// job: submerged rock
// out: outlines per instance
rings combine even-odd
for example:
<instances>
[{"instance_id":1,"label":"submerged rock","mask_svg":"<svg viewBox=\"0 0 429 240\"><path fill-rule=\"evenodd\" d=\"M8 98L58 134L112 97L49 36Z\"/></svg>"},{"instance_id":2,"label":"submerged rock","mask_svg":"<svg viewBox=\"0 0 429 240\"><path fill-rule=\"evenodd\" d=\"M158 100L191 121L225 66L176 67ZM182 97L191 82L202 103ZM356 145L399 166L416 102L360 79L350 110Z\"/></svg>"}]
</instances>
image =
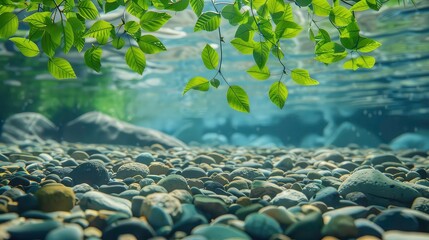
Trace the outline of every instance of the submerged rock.
<instances>
[{"instance_id":1,"label":"submerged rock","mask_svg":"<svg viewBox=\"0 0 429 240\"><path fill-rule=\"evenodd\" d=\"M339 147L345 147L350 144L356 144L360 146L373 147L377 147L381 142L378 137L369 131L363 128L357 126L349 122L343 122L331 136L326 139L325 145L328 146L332 145Z\"/></svg>"},{"instance_id":2,"label":"submerged rock","mask_svg":"<svg viewBox=\"0 0 429 240\"><path fill-rule=\"evenodd\" d=\"M48 119L42 115L38 113L28 112L21 113L15 114L6 119L2 129L0 140L6 143L16 144L25 143L41 143L47 140L56 140L59 136L58 131L58 127Z\"/></svg>"},{"instance_id":3,"label":"submerged rock","mask_svg":"<svg viewBox=\"0 0 429 240\"><path fill-rule=\"evenodd\" d=\"M344 181L340 186L338 190L340 194L344 197L349 193L354 192L360 192L365 193L368 198L368 201L372 204L386 206L392 204L396 204L410 206L414 199L422 195L418 191L401 182L390 179L376 169L363 169L355 172Z\"/></svg>"},{"instance_id":4,"label":"submerged rock","mask_svg":"<svg viewBox=\"0 0 429 240\"><path fill-rule=\"evenodd\" d=\"M184 143L173 137L156 130L137 126L121 121L99 112L89 112L68 123L65 128L63 137L64 141L73 142L96 143L109 144L132 145L137 146L149 146L155 144L160 144L165 147L187 147Z\"/></svg>"}]
</instances>

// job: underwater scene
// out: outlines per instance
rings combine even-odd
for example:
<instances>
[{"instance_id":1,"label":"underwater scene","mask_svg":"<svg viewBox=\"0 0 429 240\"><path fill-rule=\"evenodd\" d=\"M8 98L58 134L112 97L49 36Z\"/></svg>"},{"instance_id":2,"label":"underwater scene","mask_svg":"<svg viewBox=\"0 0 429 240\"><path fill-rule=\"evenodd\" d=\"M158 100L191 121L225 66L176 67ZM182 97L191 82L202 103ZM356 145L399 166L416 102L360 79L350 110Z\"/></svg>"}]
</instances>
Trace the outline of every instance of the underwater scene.
<instances>
[{"instance_id":1,"label":"underwater scene","mask_svg":"<svg viewBox=\"0 0 429 240\"><path fill-rule=\"evenodd\" d=\"M85 0L0 0L0 240L87 240L183 239L192 240L246 239L269 240L334 240L341 239L376 240L429 240L429 0Z\"/></svg>"}]
</instances>

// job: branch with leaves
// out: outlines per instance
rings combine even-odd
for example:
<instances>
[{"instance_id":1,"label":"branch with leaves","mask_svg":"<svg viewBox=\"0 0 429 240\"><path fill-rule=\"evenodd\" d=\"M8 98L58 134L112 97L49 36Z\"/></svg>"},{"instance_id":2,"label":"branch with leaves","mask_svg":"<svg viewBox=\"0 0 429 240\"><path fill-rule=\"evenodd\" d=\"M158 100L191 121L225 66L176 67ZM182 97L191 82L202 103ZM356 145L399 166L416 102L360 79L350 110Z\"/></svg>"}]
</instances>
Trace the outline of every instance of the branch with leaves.
<instances>
[{"instance_id":1,"label":"branch with leaves","mask_svg":"<svg viewBox=\"0 0 429 240\"><path fill-rule=\"evenodd\" d=\"M201 54L203 65L210 71L214 71L213 76L210 80L198 75L190 79L183 90L183 95L190 90L208 91L211 87L218 88L222 81L228 88L226 95L228 104L237 111L250 112L250 105L248 95L242 87L230 84L222 71L222 62L225 57L223 50L224 44L231 44L240 54L250 55L255 64L246 71L252 78L263 81L272 78L271 69L280 67L281 75L271 85L268 92L269 99L281 109L285 105L288 95L286 82L290 79L297 84L307 86L320 84L304 69L289 69L281 46L284 40L295 38L302 33L303 27L294 20L294 12L305 7L308 12L308 31L310 40L314 42L315 60L326 64L330 64L344 60L343 67L347 69L372 68L375 63L375 58L367 54L382 46L379 42L361 35L359 26L355 16L356 12L372 9L378 11L386 1L382 0L335 0L331 1L325 0L236 0L229 2L212 0L206 7L204 0L95 0L0 0L0 39L7 39L13 42L18 50L26 57L36 57L42 53L48 57L48 71L57 79L77 78L72 66L65 58L56 57L61 50L65 55L72 51L84 52L84 63L98 73L102 68L101 62L104 46L110 45L118 50L126 48L124 60L131 70L143 75L146 65L146 54L155 54L168 50L161 41L149 33L157 31L173 17L168 12L183 11L190 6L198 18L193 31L218 31L219 53L210 44L206 44ZM123 16L118 24L100 19L100 12L108 13L119 8L123 8ZM236 29L233 39L224 39L221 29L222 20L225 20ZM337 31L339 41L333 41L327 29L321 28L319 23L328 21L331 29ZM16 36L19 24L29 26L26 36ZM270 58L274 59L281 65L268 64Z\"/></svg>"}]
</instances>

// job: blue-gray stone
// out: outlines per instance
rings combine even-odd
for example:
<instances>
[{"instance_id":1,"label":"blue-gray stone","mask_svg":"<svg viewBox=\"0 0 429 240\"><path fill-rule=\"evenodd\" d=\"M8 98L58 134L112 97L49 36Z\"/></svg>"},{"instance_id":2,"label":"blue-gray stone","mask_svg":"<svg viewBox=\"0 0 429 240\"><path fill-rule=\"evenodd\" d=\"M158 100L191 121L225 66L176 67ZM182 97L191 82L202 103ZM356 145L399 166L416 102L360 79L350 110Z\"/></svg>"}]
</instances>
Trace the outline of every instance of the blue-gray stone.
<instances>
[{"instance_id":1,"label":"blue-gray stone","mask_svg":"<svg viewBox=\"0 0 429 240\"><path fill-rule=\"evenodd\" d=\"M120 212L127 214L128 216L132 216L131 209L131 202L128 200L99 192L95 191L91 191L84 193L79 202L80 207L84 210L88 209L99 210L108 210Z\"/></svg>"},{"instance_id":2,"label":"blue-gray stone","mask_svg":"<svg viewBox=\"0 0 429 240\"><path fill-rule=\"evenodd\" d=\"M118 221L116 224L109 226L103 231L102 240L118 240L120 235L129 234L134 236L138 240L145 240L151 238L155 236L155 231L149 225L144 222L134 218L131 219Z\"/></svg>"},{"instance_id":3,"label":"blue-gray stone","mask_svg":"<svg viewBox=\"0 0 429 240\"><path fill-rule=\"evenodd\" d=\"M149 164L155 161L155 159L151 153L145 152L143 153L142 153L137 156L135 161L139 163L145 164L147 165L151 165Z\"/></svg>"},{"instance_id":4,"label":"blue-gray stone","mask_svg":"<svg viewBox=\"0 0 429 240\"><path fill-rule=\"evenodd\" d=\"M278 222L272 218L264 214L257 213L253 213L253 214L248 215L245 220L244 230L253 238L258 239L270 239L272 235L277 234L282 232L282 230Z\"/></svg>"},{"instance_id":5,"label":"blue-gray stone","mask_svg":"<svg viewBox=\"0 0 429 240\"><path fill-rule=\"evenodd\" d=\"M384 232L384 231L381 227L369 220L362 218L355 220L355 224L358 230L357 238L358 237L362 237L368 235L377 237L381 239Z\"/></svg>"},{"instance_id":6,"label":"blue-gray stone","mask_svg":"<svg viewBox=\"0 0 429 240\"><path fill-rule=\"evenodd\" d=\"M156 206L152 206L149 212L149 216L147 216L149 224L156 230L166 226L172 227L173 223L173 221L171 217L168 212L166 212L163 208Z\"/></svg>"},{"instance_id":7,"label":"blue-gray stone","mask_svg":"<svg viewBox=\"0 0 429 240\"><path fill-rule=\"evenodd\" d=\"M250 236L243 232L233 227L222 224L215 224L211 225L202 225L195 228L192 232L192 234L204 236L207 240L231 239L250 240L251 238Z\"/></svg>"},{"instance_id":8,"label":"blue-gray stone","mask_svg":"<svg viewBox=\"0 0 429 240\"><path fill-rule=\"evenodd\" d=\"M310 201L319 201L323 202L328 206L334 207L338 206L340 200L340 196L338 192L335 188L331 187L326 187L317 192L311 199Z\"/></svg>"},{"instance_id":9,"label":"blue-gray stone","mask_svg":"<svg viewBox=\"0 0 429 240\"><path fill-rule=\"evenodd\" d=\"M50 233L46 236L45 240L81 240L84 238L84 234L82 229L79 225L75 224L70 224L63 227L60 227L53 230L49 232Z\"/></svg>"},{"instance_id":10,"label":"blue-gray stone","mask_svg":"<svg viewBox=\"0 0 429 240\"><path fill-rule=\"evenodd\" d=\"M5 230L10 234L10 239L18 240L39 239L44 239L48 233L54 229L55 229L62 225L59 222L50 220L49 221L45 221L40 223L25 223L15 226L10 227Z\"/></svg>"}]
</instances>

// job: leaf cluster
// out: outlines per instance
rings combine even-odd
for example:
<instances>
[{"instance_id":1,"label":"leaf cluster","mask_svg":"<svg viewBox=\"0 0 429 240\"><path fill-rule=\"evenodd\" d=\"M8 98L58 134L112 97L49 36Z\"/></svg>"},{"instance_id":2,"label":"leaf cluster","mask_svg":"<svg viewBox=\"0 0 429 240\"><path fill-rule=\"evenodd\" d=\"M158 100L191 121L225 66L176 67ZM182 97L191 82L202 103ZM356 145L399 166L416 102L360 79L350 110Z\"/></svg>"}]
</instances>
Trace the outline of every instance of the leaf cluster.
<instances>
[{"instance_id":1,"label":"leaf cluster","mask_svg":"<svg viewBox=\"0 0 429 240\"><path fill-rule=\"evenodd\" d=\"M76 78L75 70L67 59L59 57L60 52L67 54L71 51L84 52L84 61L87 66L97 72L102 70L103 47L110 45L119 51L122 48L125 53L124 61L132 71L142 74L146 69L146 54L156 54L167 50L163 43L151 33L159 30L175 15L170 12L182 11L190 7L197 17L193 30L198 31L218 32L218 44L206 44L201 53L201 57L204 67L213 72L213 77L209 79L199 76L189 79L183 91L183 95L191 90L208 91L211 87L220 88L223 82L227 87L226 98L229 105L237 111L250 112L249 96L241 86L231 84L222 71L223 51L223 44L231 44L240 54L247 55L255 64L245 71L250 77L260 81L266 81L279 75L270 73L275 70L281 73L267 90L269 99L279 108L284 108L288 95L287 82L290 78L294 83L305 86L311 86L319 84L317 80L313 79L308 71L300 68L290 69L286 61L287 56L282 47L287 41L302 34L304 28L308 28L308 36L314 43L314 60L328 65L342 60L344 69L372 68L375 64L375 58L367 54L380 47L381 43L362 35L355 14L360 11L371 10L378 11L385 2L381 0L330 1L326 0L235 0L231 3L198 0L40 0L0 0L0 38L9 39L23 55L30 58L45 55L49 58L47 69L56 79L65 79ZM119 23L100 18L100 12L108 13L119 8L123 9L123 16ZM294 13L301 7L308 11L308 26L302 26L295 19ZM224 39L221 29L222 21L236 28L233 39ZM28 31L24 37L17 34L18 26L26 24ZM324 22L328 22L329 29L320 27ZM25 11L25 17L19 13ZM270 64L276 61L280 64ZM336 33L333 37L332 30Z\"/></svg>"}]
</instances>

